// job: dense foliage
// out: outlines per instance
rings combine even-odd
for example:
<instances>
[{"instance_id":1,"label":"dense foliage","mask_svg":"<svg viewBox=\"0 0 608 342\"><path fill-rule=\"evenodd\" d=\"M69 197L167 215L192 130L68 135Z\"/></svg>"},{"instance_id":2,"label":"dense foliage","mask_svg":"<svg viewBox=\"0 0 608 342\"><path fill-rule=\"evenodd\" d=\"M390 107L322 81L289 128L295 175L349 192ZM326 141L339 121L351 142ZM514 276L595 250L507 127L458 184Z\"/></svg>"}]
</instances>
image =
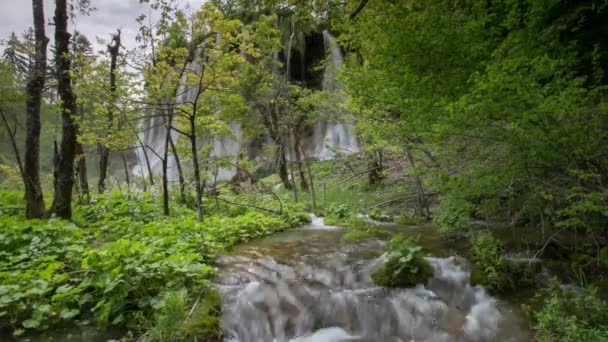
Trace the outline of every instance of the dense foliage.
<instances>
[{"instance_id":1,"label":"dense foliage","mask_svg":"<svg viewBox=\"0 0 608 342\"><path fill-rule=\"evenodd\" d=\"M382 257L384 263L381 268L376 271L372 274L372 279L377 285L393 287L410 287L419 284L425 284L429 278L433 277L433 270L428 261L424 258L421 246L417 244L416 240L412 238L407 238L397 235L390 240L387 245L387 250Z\"/></svg>"},{"instance_id":2,"label":"dense foliage","mask_svg":"<svg viewBox=\"0 0 608 342\"><path fill-rule=\"evenodd\" d=\"M561 288L558 282L553 282L550 287L543 291L542 296L544 301L542 309L534 314L538 334L536 338L540 341L571 341L575 342L592 341L603 341L608 339L608 317L607 313L608 303L599 297L596 289L573 289Z\"/></svg>"},{"instance_id":3,"label":"dense foliage","mask_svg":"<svg viewBox=\"0 0 608 342\"><path fill-rule=\"evenodd\" d=\"M0 224L0 243L2 247L0 257L0 320L18 335L28 330L42 330L75 321L83 325L94 324L99 327L115 326L124 327L138 334L153 326L154 322L165 319L162 313L178 305L190 307L197 296L206 306L206 315L217 316L218 300L211 300L215 295L209 285L214 272L213 263L215 254L236 244L299 225L308 218L288 209L282 217L243 209L232 217L227 207L218 208L217 216L210 217L205 223L198 223L192 209L178 207L179 214L166 218L158 209L158 200L147 193L128 194L112 193L106 196L95 196L90 206L77 207L76 223L57 220L25 220L20 216L2 216ZM172 325L200 323L180 320ZM184 333L196 334L197 330L184 329ZM178 330L171 333L181 334Z\"/></svg>"}]
</instances>

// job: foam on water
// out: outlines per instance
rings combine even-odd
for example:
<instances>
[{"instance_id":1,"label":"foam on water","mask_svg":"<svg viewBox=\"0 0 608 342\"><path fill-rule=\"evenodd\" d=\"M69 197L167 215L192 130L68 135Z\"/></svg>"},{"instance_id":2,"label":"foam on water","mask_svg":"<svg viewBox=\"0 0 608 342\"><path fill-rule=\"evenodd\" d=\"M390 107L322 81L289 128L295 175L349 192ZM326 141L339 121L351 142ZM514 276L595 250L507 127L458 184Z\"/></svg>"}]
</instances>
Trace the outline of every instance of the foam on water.
<instances>
[{"instance_id":1,"label":"foam on water","mask_svg":"<svg viewBox=\"0 0 608 342\"><path fill-rule=\"evenodd\" d=\"M227 341L242 342L274 341L281 342L368 341L447 341L479 342L492 340L509 341L526 341L530 338L527 331L520 326L520 321L509 308L492 297L482 287L469 285L469 264L463 258L428 258L434 270L434 276L428 283L405 289L392 289L374 286L369 275L382 264L376 253L382 250L383 243L377 240L367 240L354 244L342 244L334 237L340 232L329 230L309 230L309 235L298 236L300 240L278 240L265 247L251 246L234 255L228 255L218 259L222 277L217 283L224 297L223 323ZM311 226L323 225L318 219Z\"/></svg>"}]
</instances>

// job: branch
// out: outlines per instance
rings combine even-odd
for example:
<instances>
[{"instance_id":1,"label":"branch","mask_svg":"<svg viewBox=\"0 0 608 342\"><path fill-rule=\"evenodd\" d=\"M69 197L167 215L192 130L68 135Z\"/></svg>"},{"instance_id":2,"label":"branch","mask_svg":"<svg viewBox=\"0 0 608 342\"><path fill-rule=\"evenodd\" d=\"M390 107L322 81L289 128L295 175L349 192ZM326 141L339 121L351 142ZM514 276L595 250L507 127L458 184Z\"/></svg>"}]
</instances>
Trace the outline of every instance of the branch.
<instances>
[{"instance_id":1,"label":"branch","mask_svg":"<svg viewBox=\"0 0 608 342\"><path fill-rule=\"evenodd\" d=\"M14 151L16 160L20 173L25 186L25 180L26 180L22 162L21 158L15 137L16 131L12 131L9 124L4 111L3 109L0 109L0 114L10 138L12 147Z\"/></svg>"},{"instance_id":2,"label":"branch","mask_svg":"<svg viewBox=\"0 0 608 342\"><path fill-rule=\"evenodd\" d=\"M229 204L243 206L248 207L267 212L272 213L277 215L281 215L281 212L280 212L270 209L265 208L250 204L245 203L241 203L233 202L219 197L215 197L219 200Z\"/></svg>"},{"instance_id":3,"label":"branch","mask_svg":"<svg viewBox=\"0 0 608 342\"><path fill-rule=\"evenodd\" d=\"M361 0L361 1L355 10L350 14L350 18L351 20L355 18L363 9L367 4L370 1L368 0Z\"/></svg>"}]
</instances>

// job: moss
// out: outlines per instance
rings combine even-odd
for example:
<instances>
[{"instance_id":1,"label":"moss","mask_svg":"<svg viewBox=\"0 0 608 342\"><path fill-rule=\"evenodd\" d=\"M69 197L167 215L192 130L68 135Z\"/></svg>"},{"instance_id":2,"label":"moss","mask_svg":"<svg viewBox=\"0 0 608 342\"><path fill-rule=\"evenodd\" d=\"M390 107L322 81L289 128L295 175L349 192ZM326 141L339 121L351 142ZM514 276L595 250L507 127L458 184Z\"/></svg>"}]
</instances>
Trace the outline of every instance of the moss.
<instances>
[{"instance_id":1,"label":"moss","mask_svg":"<svg viewBox=\"0 0 608 342\"><path fill-rule=\"evenodd\" d=\"M405 265L400 264L397 260L389 261L381 268L372 274L372 279L376 285L390 287L411 287L420 284L426 283L433 275L433 270L428 261L421 257L416 257L409 263Z\"/></svg>"},{"instance_id":2,"label":"moss","mask_svg":"<svg viewBox=\"0 0 608 342\"><path fill-rule=\"evenodd\" d=\"M362 229L360 228L351 228L347 230L345 234L341 237L343 241L357 241L365 239L379 239L384 240L388 238L390 234L387 232L370 226Z\"/></svg>"}]
</instances>

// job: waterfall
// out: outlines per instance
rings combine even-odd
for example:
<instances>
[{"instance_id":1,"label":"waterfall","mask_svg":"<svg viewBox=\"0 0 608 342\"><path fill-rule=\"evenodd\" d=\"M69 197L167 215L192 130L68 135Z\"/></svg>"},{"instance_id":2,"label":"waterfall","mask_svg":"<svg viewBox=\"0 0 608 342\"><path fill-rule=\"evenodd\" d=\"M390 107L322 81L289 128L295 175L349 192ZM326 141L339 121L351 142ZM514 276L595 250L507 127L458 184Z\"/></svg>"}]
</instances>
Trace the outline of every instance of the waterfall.
<instances>
[{"instance_id":1,"label":"waterfall","mask_svg":"<svg viewBox=\"0 0 608 342\"><path fill-rule=\"evenodd\" d=\"M315 156L321 160L325 160L334 158L336 153L351 154L359 152L359 148L357 140L353 134L354 130L354 126L352 119L342 118L317 123L314 130L314 136L315 142L320 142L315 149ZM323 33L326 54L328 54L330 64L326 67L323 77L323 90L331 93L333 98L337 101L345 101L341 93L341 86L337 79L338 73L344 63L344 57L341 49L335 38L326 29Z\"/></svg>"},{"instance_id":2,"label":"waterfall","mask_svg":"<svg viewBox=\"0 0 608 342\"><path fill-rule=\"evenodd\" d=\"M351 154L359 152L359 146L354 131L354 125L352 119L345 117L341 110L334 113L327 113L332 119L320 120L313 126L312 134L303 138L303 143L308 156L322 160L332 159L338 154ZM162 175L162 160L158 156L163 156L166 133L164 118L160 115L149 115L142 123L143 132L139 136L145 147L152 171L158 175ZM327 31L323 31L324 51L329 60L323 75L322 89L330 93L332 100L343 104L344 98L337 76L344 63L344 56L336 39ZM217 157L236 156L242 149L254 146L243 135L241 126L236 123L230 123L233 137L199 137L201 144L208 144L213 147L209 157ZM187 87L184 80L178 90L177 103L184 103L191 102L197 95L197 87ZM145 163L146 159L142 148L138 146L135 151L139 164L132 169L133 175L144 178L148 176L148 169ZM292 17L288 49L286 56L287 60L285 72L289 80L291 76L291 61L293 57L292 51L295 37L295 22ZM169 152L168 169L168 181L177 181L177 167L173 156ZM229 179L237 172L234 168L218 170L218 179ZM188 67L193 72L201 72L201 66L193 61ZM177 132L172 132L173 141L177 142L180 136ZM278 60L278 51L275 56ZM200 49L197 54L201 53Z\"/></svg>"}]
</instances>

